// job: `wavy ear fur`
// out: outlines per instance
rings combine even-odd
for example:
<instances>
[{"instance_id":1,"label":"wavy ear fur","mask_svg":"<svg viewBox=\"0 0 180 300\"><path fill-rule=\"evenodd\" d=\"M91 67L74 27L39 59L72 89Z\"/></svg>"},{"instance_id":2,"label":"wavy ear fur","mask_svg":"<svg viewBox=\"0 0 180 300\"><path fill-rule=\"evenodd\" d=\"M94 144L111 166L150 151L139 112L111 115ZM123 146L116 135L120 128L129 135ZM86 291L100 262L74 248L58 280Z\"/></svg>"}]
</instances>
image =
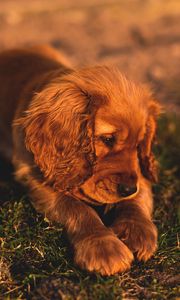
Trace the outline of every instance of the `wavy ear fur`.
<instances>
[{"instance_id":1,"label":"wavy ear fur","mask_svg":"<svg viewBox=\"0 0 180 300\"><path fill-rule=\"evenodd\" d=\"M147 122L146 127L146 132L143 141L140 143L139 148L139 157L142 174L148 179L153 182L157 182L158 177L157 173L157 163L154 157L152 150L152 144L155 136L156 130L156 121L158 116L160 112L160 106L157 102L153 101L151 101L149 105L149 113Z\"/></svg>"},{"instance_id":2,"label":"wavy ear fur","mask_svg":"<svg viewBox=\"0 0 180 300\"><path fill-rule=\"evenodd\" d=\"M25 143L27 150L33 153L35 162L43 174L47 184L51 185L58 190L68 190L80 184L91 175L94 156L93 157L92 128L93 117L92 99L84 89L74 80L73 76L69 76L68 79L63 79L55 81L51 83L39 93L35 95L24 117L16 121L19 126L23 127L25 135Z\"/></svg>"}]
</instances>

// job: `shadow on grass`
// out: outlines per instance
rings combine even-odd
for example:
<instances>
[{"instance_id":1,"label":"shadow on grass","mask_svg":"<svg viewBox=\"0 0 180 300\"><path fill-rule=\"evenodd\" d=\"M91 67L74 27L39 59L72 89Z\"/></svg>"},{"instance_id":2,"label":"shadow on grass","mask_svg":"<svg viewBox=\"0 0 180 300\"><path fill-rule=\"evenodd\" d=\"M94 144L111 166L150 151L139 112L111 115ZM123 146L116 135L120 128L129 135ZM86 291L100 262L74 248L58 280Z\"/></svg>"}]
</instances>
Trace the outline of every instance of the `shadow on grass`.
<instances>
[{"instance_id":1,"label":"shadow on grass","mask_svg":"<svg viewBox=\"0 0 180 300\"><path fill-rule=\"evenodd\" d=\"M0 205L4 205L2 204L10 199L19 198L25 194L26 192L26 191L24 187L14 180L14 175L13 177L14 170L12 164L5 159L0 155Z\"/></svg>"}]
</instances>

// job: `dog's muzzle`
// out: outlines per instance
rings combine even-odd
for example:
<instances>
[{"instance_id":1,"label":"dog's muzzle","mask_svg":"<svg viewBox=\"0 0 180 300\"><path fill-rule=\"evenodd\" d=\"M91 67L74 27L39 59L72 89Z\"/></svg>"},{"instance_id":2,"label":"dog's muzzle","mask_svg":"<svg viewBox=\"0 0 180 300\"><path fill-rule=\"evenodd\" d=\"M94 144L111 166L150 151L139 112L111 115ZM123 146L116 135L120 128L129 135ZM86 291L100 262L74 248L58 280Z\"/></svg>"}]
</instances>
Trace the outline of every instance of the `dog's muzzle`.
<instances>
[{"instance_id":1,"label":"dog's muzzle","mask_svg":"<svg viewBox=\"0 0 180 300\"><path fill-rule=\"evenodd\" d=\"M116 194L119 198L120 199L126 198L127 199L131 198L137 194L139 190L139 187L137 175L135 172L130 172L132 173L122 173L112 174L100 180L102 189L104 187L110 194L112 193L116 193Z\"/></svg>"}]
</instances>

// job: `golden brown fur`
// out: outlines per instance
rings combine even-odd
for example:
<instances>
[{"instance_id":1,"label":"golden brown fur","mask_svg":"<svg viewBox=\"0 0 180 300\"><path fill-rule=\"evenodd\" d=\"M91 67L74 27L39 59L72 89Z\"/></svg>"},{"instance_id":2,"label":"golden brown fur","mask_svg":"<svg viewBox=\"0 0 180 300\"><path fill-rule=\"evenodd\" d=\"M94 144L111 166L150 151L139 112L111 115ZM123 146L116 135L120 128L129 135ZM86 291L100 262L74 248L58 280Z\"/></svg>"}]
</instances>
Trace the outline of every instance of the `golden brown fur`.
<instances>
[{"instance_id":1,"label":"golden brown fur","mask_svg":"<svg viewBox=\"0 0 180 300\"><path fill-rule=\"evenodd\" d=\"M156 167L153 155L151 150L156 128L156 119L159 112L159 107L146 87L136 85L125 78L117 69L100 66L75 70L65 66L62 58L54 49L45 46L35 48L7 51L0 54L0 138L3 142L0 147L1 151L13 161L16 178L28 187L33 203L38 210L45 213L50 219L62 223L65 227L69 238L74 248L75 262L81 267L91 271L96 271L104 275L108 275L127 270L130 266L135 254L138 259L145 261L151 257L157 246L157 230L151 219L153 205L150 182L156 179ZM109 226L105 226L97 211L97 206L102 206L105 213L114 210L114 218Z\"/></svg>"}]
</instances>

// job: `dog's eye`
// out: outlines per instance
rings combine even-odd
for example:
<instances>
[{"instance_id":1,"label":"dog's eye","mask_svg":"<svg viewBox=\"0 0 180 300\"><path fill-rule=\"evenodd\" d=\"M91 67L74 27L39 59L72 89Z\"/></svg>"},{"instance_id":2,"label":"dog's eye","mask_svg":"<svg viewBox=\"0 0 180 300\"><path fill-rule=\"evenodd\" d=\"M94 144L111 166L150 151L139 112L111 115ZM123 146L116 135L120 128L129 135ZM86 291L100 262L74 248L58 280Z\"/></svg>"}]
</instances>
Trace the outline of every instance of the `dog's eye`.
<instances>
[{"instance_id":1,"label":"dog's eye","mask_svg":"<svg viewBox=\"0 0 180 300\"><path fill-rule=\"evenodd\" d=\"M115 139L116 140L114 135L110 135L112 136L101 136L100 138L105 145L110 148L114 148L113 147L115 143Z\"/></svg>"}]
</instances>

